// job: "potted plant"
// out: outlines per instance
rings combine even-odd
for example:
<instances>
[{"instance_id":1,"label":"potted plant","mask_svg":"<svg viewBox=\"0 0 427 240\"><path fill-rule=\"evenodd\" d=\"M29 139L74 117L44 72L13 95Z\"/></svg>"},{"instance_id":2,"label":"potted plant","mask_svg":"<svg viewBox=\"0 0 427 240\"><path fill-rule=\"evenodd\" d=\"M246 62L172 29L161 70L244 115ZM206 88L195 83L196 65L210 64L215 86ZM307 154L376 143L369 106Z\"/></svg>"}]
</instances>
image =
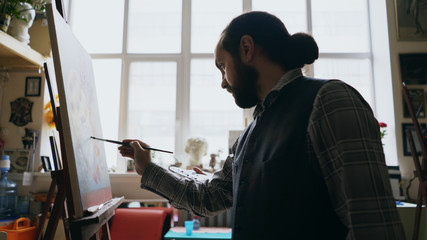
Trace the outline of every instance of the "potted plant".
<instances>
[{"instance_id":1,"label":"potted plant","mask_svg":"<svg viewBox=\"0 0 427 240\"><path fill-rule=\"evenodd\" d=\"M22 10L22 4L30 4L32 9L36 11L44 11L45 7L46 0L0 0L0 30L7 32L12 17L28 22L31 19L27 19L22 15L22 11L26 11L29 9Z\"/></svg>"},{"instance_id":2,"label":"potted plant","mask_svg":"<svg viewBox=\"0 0 427 240\"><path fill-rule=\"evenodd\" d=\"M11 17L17 14L16 7L19 1L9 0L0 0L0 30L6 32L8 28L10 23Z\"/></svg>"}]
</instances>

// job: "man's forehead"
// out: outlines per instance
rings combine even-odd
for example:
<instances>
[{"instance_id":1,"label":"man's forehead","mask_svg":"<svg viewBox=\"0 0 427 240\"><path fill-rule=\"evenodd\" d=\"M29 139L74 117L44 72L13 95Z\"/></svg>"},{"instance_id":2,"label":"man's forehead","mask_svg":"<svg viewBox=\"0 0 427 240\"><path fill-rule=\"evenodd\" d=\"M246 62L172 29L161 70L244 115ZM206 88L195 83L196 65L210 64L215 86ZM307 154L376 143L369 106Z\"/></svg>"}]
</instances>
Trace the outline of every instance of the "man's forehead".
<instances>
[{"instance_id":1,"label":"man's forehead","mask_svg":"<svg viewBox=\"0 0 427 240\"><path fill-rule=\"evenodd\" d=\"M224 61L225 54L224 56L225 51L222 47L218 46L215 50L214 56L215 64L219 69L220 62Z\"/></svg>"},{"instance_id":2,"label":"man's forehead","mask_svg":"<svg viewBox=\"0 0 427 240\"><path fill-rule=\"evenodd\" d=\"M220 51L221 48L219 44L218 44L215 49L214 52L214 56L215 64L218 65L218 61L221 56Z\"/></svg>"},{"instance_id":3,"label":"man's forehead","mask_svg":"<svg viewBox=\"0 0 427 240\"><path fill-rule=\"evenodd\" d=\"M225 49L219 44L218 44L215 49L214 54L215 58L217 58L223 56Z\"/></svg>"},{"instance_id":4,"label":"man's forehead","mask_svg":"<svg viewBox=\"0 0 427 240\"><path fill-rule=\"evenodd\" d=\"M221 47L219 43L218 43L215 48L214 51L214 55L217 55L219 50Z\"/></svg>"}]
</instances>

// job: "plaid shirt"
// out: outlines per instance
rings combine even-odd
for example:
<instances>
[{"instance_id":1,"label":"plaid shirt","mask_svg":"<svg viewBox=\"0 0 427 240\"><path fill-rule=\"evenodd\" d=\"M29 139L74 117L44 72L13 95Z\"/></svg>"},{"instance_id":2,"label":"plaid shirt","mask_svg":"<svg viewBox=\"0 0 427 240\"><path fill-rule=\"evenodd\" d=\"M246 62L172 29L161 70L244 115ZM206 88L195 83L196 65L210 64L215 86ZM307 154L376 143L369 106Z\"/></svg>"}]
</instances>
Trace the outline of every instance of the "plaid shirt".
<instances>
[{"instance_id":1,"label":"plaid shirt","mask_svg":"<svg viewBox=\"0 0 427 240\"><path fill-rule=\"evenodd\" d=\"M346 239L405 239L405 234L395 204L391 189L387 168L385 164L378 123L374 117L370 108L356 90L340 81L334 80L327 83L320 89L315 100L307 131L307 138L309 154L313 160L315 169L322 174L328 189L331 201L337 215L349 231ZM204 182L197 182L179 177L167 170L152 163L148 165L141 179L141 187L154 192L168 199L174 207L185 209L194 215L207 216L215 215L228 209L232 206L232 169L233 155L229 155L222 169L214 173L211 179ZM289 72L282 77L266 98L263 104L259 104L254 111L255 118L263 114L263 109L274 103L276 93L290 82L302 76L300 69Z\"/></svg>"}]
</instances>

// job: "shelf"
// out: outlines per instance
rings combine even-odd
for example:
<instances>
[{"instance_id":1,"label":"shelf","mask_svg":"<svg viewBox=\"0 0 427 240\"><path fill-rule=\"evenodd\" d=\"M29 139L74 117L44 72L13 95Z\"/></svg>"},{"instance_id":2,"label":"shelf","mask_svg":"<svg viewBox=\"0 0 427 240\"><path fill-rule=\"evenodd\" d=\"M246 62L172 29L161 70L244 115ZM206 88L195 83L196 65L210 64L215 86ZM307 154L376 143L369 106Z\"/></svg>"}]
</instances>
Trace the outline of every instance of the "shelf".
<instances>
[{"instance_id":1,"label":"shelf","mask_svg":"<svg viewBox=\"0 0 427 240\"><path fill-rule=\"evenodd\" d=\"M38 69L39 67L43 67L43 62L45 57L27 45L17 40L11 36L0 30L0 66L3 66L7 69L15 69L19 70L34 69Z\"/></svg>"}]
</instances>

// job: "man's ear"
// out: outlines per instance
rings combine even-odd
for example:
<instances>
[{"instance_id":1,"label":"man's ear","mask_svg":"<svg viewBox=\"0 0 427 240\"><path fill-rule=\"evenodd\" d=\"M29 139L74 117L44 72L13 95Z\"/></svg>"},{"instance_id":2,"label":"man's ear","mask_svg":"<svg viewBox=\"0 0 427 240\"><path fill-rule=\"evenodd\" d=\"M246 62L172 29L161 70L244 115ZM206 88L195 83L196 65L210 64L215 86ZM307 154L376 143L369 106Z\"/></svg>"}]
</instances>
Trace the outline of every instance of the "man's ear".
<instances>
[{"instance_id":1,"label":"man's ear","mask_svg":"<svg viewBox=\"0 0 427 240\"><path fill-rule=\"evenodd\" d=\"M253 60L255 49L255 47L253 39L250 35L244 35L241 37L240 44L240 54L242 62L247 63L251 62Z\"/></svg>"}]
</instances>

